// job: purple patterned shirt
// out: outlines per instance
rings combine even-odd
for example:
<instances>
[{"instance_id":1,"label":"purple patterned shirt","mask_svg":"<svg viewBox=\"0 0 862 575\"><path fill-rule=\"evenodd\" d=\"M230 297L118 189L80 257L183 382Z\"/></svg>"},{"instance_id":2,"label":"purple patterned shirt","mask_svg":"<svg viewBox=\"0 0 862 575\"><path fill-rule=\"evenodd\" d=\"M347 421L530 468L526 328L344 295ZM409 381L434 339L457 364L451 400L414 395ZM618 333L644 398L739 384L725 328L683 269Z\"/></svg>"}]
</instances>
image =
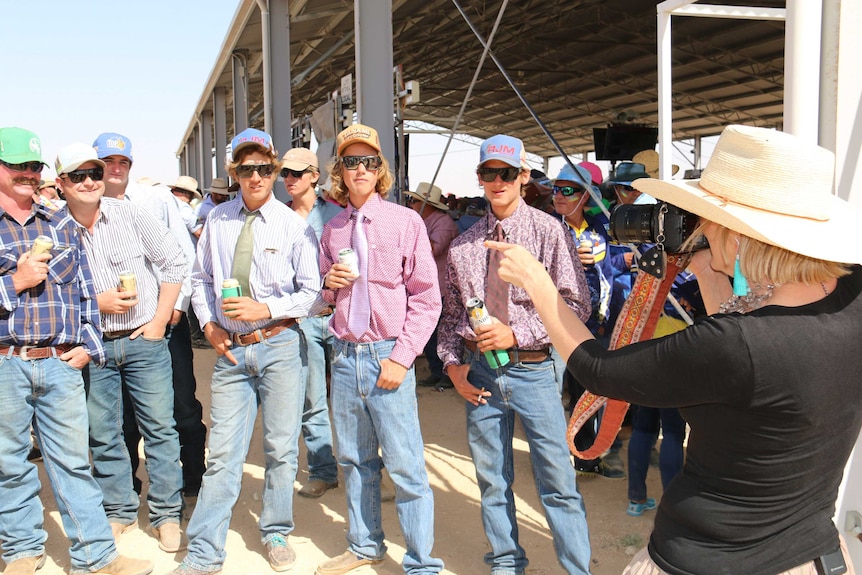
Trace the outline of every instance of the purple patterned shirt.
<instances>
[{"instance_id":1,"label":"purple patterned shirt","mask_svg":"<svg viewBox=\"0 0 862 575\"><path fill-rule=\"evenodd\" d=\"M368 244L368 285L371 314L369 328L359 341L368 342L397 339L389 359L409 368L423 349L435 328L440 314L441 300L437 277L437 271L425 226L421 218L415 211L385 200L375 193L370 196L360 210L364 218L363 224ZM338 260L338 251L351 246L354 208L349 203L347 208L335 216L326 224L321 238L319 263L321 276L325 276ZM338 338L347 341L357 341L348 329L351 286L337 290L323 289L320 294L327 303L336 305L330 324L330 331Z\"/></svg>"},{"instance_id":2,"label":"purple patterned shirt","mask_svg":"<svg viewBox=\"0 0 862 575\"><path fill-rule=\"evenodd\" d=\"M476 336L470 325L466 310L466 302L473 297L480 297L484 302L489 250L482 245L485 240L490 239L498 220L490 210L487 215L453 241L449 252L443 310L438 337L438 354L445 366L461 363L464 348L463 339L475 340ZM500 221L508 242L521 245L543 263L567 305L585 322L590 316L590 296L584 273L571 236L564 231L556 218L529 206L521 199L519 205L512 215ZM550 345L550 339L526 291L510 284L508 302L509 324L513 331L520 349L541 349Z\"/></svg>"}]
</instances>

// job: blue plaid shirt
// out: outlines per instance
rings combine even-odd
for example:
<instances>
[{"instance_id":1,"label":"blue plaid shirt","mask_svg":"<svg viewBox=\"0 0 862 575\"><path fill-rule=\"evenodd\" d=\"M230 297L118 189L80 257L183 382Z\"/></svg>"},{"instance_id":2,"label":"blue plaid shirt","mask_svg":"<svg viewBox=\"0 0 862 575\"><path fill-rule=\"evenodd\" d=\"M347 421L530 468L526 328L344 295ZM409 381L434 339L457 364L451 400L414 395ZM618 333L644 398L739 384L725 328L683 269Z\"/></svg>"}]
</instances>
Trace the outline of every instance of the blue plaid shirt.
<instances>
[{"instance_id":1,"label":"blue plaid shirt","mask_svg":"<svg viewBox=\"0 0 862 575\"><path fill-rule=\"evenodd\" d=\"M98 306L91 272L83 248L77 225L65 208L55 211L35 203L30 214L23 226L4 210L0 209L0 346L55 346L63 344L80 344L84 346L95 363L103 364L105 356L101 341ZM45 235L53 240L52 258L48 262L48 279L39 285L16 294L11 275L16 272L18 259L29 250L38 235Z\"/></svg>"}]
</instances>

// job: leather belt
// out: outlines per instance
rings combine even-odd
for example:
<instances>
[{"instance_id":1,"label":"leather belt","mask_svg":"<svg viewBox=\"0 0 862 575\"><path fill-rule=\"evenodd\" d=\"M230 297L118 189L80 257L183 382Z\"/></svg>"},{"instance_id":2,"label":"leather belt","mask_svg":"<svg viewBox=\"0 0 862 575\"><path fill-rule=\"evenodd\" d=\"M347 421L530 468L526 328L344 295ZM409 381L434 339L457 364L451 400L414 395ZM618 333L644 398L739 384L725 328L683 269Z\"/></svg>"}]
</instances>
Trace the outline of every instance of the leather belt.
<instances>
[{"instance_id":1,"label":"leather belt","mask_svg":"<svg viewBox=\"0 0 862 575\"><path fill-rule=\"evenodd\" d=\"M65 352L77 347L77 344L63 344L56 346L39 347L27 346L0 346L0 355L8 355L11 349L11 355L19 357L24 361L43 359L54 357L58 357Z\"/></svg>"},{"instance_id":2,"label":"leather belt","mask_svg":"<svg viewBox=\"0 0 862 575\"><path fill-rule=\"evenodd\" d=\"M528 350L513 348L506 350L510 360L513 363L538 363L546 361L550 356L550 349L546 347L538 350ZM463 339L466 348L473 352L479 352L478 347L476 342L472 340Z\"/></svg>"},{"instance_id":3,"label":"leather belt","mask_svg":"<svg viewBox=\"0 0 862 575\"><path fill-rule=\"evenodd\" d=\"M103 340L108 341L114 340L130 336L137 328L133 329L113 331L109 332L103 332Z\"/></svg>"},{"instance_id":4,"label":"leather belt","mask_svg":"<svg viewBox=\"0 0 862 575\"><path fill-rule=\"evenodd\" d=\"M335 309L334 306L329 306L328 308L312 317L325 317L333 314Z\"/></svg>"},{"instance_id":5,"label":"leather belt","mask_svg":"<svg viewBox=\"0 0 862 575\"><path fill-rule=\"evenodd\" d=\"M287 318L271 324L261 329L256 330L252 332L242 334L236 333L231 334L231 339L234 344L241 346L247 346L252 344L259 343L276 335L296 324L296 318Z\"/></svg>"}]
</instances>

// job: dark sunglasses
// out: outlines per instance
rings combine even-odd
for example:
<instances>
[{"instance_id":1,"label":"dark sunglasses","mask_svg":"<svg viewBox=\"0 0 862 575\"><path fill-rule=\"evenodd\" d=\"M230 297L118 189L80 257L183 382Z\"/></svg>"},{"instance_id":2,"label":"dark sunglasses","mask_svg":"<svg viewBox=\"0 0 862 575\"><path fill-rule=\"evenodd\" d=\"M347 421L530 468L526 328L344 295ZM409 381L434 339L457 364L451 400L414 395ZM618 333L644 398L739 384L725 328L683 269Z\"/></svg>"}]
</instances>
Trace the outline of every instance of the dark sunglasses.
<instances>
[{"instance_id":1,"label":"dark sunglasses","mask_svg":"<svg viewBox=\"0 0 862 575\"><path fill-rule=\"evenodd\" d=\"M297 179L302 178L305 173L309 173L312 171L308 169L302 170L295 170L287 168L283 168L280 173L283 178L287 178L289 175Z\"/></svg>"},{"instance_id":2,"label":"dark sunglasses","mask_svg":"<svg viewBox=\"0 0 862 575\"><path fill-rule=\"evenodd\" d=\"M41 173L45 165L36 161L20 163L15 164L0 160L0 164L8 168L13 171L20 172L24 172L28 171L36 173Z\"/></svg>"},{"instance_id":3,"label":"dark sunglasses","mask_svg":"<svg viewBox=\"0 0 862 575\"><path fill-rule=\"evenodd\" d=\"M634 187L627 185L616 184L623 190L627 192L629 192L636 191L636 189Z\"/></svg>"},{"instance_id":4,"label":"dark sunglasses","mask_svg":"<svg viewBox=\"0 0 862 575\"><path fill-rule=\"evenodd\" d=\"M585 189L581 187L565 186L553 186L552 189L553 194L556 195L560 193L565 197L569 197L577 193L581 193L585 192Z\"/></svg>"},{"instance_id":5,"label":"dark sunglasses","mask_svg":"<svg viewBox=\"0 0 862 575\"><path fill-rule=\"evenodd\" d=\"M76 184L84 182L88 177L94 182L103 180L104 170L102 167L96 167L94 168L71 171L65 174L72 183Z\"/></svg>"},{"instance_id":6,"label":"dark sunglasses","mask_svg":"<svg viewBox=\"0 0 862 575\"><path fill-rule=\"evenodd\" d=\"M366 170L377 170L382 164L382 160L380 156L345 156L340 159L345 169L350 170L356 170L361 163Z\"/></svg>"},{"instance_id":7,"label":"dark sunglasses","mask_svg":"<svg viewBox=\"0 0 862 575\"><path fill-rule=\"evenodd\" d=\"M255 171L263 178L269 177L276 171L276 165L270 163L268 164L245 164L237 166L235 169L237 176L241 178L248 178L252 176Z\"/></svg>"},{"instance_id":8,"label":"dark sunglasses","mask_svg":"<svg viewBox=\"0 0 862 575\"><path fill-rule=\"evenodd\" d=\"M520 168L511 167L506 168L478 168L477 173L483 182L490 183L494 182L497 176L500 176L503 182L513 182L518 176L520 172Z\"/></svg>"}]
</instances>

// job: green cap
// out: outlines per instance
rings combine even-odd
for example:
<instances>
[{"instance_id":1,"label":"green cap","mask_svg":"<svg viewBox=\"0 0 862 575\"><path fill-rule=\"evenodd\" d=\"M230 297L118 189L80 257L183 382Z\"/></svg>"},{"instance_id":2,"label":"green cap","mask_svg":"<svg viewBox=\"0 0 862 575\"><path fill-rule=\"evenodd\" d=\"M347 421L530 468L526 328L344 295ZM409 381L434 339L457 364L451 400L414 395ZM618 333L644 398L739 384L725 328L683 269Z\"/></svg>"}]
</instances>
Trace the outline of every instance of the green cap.
<instances>
[{"instance_id":1,"label":"green cap","mask_svg":"<svg viewBox=\"0 0 862 575\"><path fill-rule=\"evenodd\" d=\"M39 137L35 133L16 127L8 127L4 128L0 128L0 159L11 164L17 164L36 161L44 164L41 153L42 151Z\"/></svg>"}]
</instances>

